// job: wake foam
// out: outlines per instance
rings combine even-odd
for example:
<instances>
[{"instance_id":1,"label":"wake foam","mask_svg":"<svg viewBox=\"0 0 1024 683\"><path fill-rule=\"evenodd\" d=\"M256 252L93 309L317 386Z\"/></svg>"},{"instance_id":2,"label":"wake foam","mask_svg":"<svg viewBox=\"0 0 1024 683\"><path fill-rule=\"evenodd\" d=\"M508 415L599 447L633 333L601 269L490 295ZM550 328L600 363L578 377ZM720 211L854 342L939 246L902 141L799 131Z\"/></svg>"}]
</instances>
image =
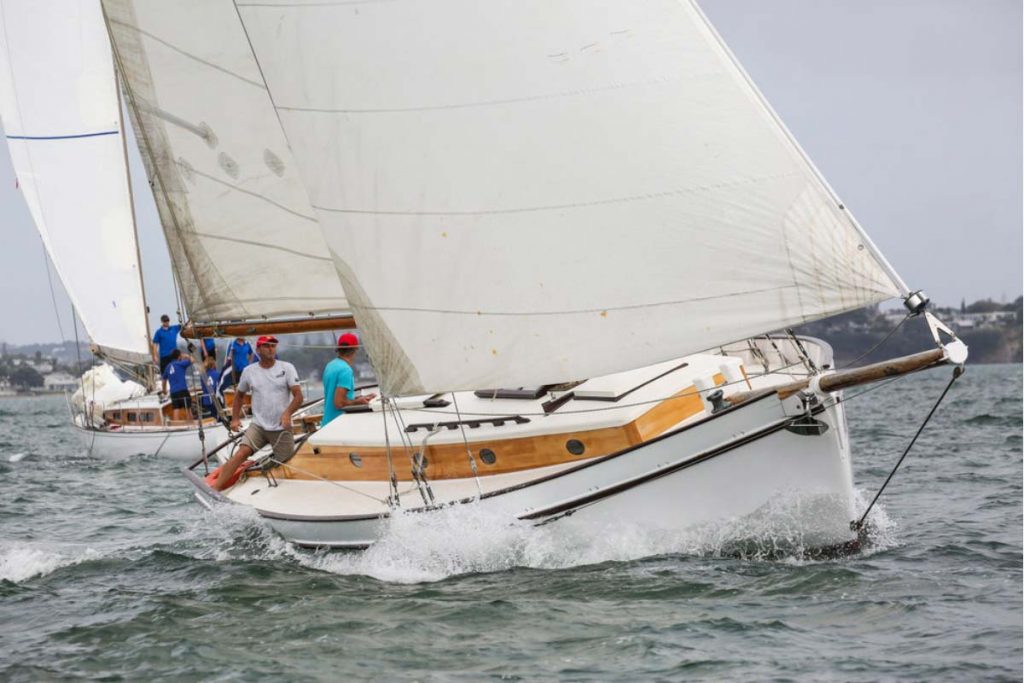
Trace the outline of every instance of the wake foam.
<instances>
[{"instance_id":1,"label":"wake foam","mask_svg":"<svg viewBox=\"0 0 1024 683\"><path fill-rule=\"evenodd\" d=\"M661 529L619 521L601 525L577 523L573 516L542 526L515 519L510 510L472 504L450 506L430 513L399 512L387 520L378 541L366 551L309 551L294 547L272 531L253 509L246 506L218 506L211 514L203 515L185 535L195 541L197 558L217 561L262 560L294 562L306 568L343 575L359 575L394 583L435 582L459 575L498 572L519 568L560 569L609 562L625 562L653 556L682 555L705 558L732 558L800 564L823 561L811 543L830 504L804 498L778 497L753 515L740 519L682 529ZM896 545L896 526L878 503L868 518L868 536L861 552L869 555ZM857 491L854 504L859 516L869 499Z\"/></svg>"},{"instance_id":2,"label":"wake foam","mask_svg":"<svg viewBox=\"0 0 1024 683\"><path fill-rule=\"evenodd\" d=\"M87 560L98 558L99 553L90 548L78 549L70 553L25 543L0 544L0 581L20 583L33 578L47 575L63 567L75 565Z\"/></svg>"}]
</instances>

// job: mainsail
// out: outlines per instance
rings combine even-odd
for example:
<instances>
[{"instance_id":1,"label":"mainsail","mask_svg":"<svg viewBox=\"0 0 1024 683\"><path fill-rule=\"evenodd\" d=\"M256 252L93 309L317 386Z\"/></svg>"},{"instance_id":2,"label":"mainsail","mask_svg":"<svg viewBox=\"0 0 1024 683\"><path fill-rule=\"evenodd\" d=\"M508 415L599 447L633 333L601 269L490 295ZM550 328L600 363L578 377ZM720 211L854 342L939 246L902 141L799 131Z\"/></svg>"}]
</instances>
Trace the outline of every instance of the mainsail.
<instances>
[{"instance_id":1,"label":"mainsail","mask_svg":"<svg viewBox=\"0 0 1024 683\"><path fill-rule=\"evenodd\" d=\"M104 354L123 362L142 363L151 359L145 308L123 138L123 130L110 47L99 5L95 0L48 0L18 1L4 0L0 4L0 113L18 182L47 251L89 336Z\"/></svg>"},{"instance_id":2,"label":"mainsail","mask_svg":"<svg viewBox=\"0 0 1024 683\"><path fill-rule=\"evenodd\" d=\"M229 1L109 0L103 6L118 68L124 81L140 149L151 183L179 286L190 318L197 323L329 314L349 309L331 257L302 185L268 93L233 4Z\"/></svg>"},{"instance_id":3,"label":"mainsail","mask_svg":"<svg viewBox=\"0 0 1024 683\"><path fill-rule=\"evenodd\" d=\"M659 361L898 296L905 288L814 169L692 2L605 0L455 0L375 2L236 1L240 14L352 306L387 394L543 383L589 377Z\"/></svg>"}]
</instances>

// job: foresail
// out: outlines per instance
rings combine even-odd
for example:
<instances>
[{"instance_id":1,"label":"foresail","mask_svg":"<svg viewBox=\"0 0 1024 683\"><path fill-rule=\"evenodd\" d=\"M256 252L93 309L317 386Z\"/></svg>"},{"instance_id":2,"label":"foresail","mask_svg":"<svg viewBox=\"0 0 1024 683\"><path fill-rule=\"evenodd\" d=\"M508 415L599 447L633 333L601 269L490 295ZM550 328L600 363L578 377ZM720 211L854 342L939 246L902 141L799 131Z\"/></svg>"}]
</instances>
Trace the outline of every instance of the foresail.
<instances>
[{"instance_id":1,"label":"foresail","mask_svg":"<svg viewBox=\"0 0 1024 683\"><path fill-rule=\"evenodd\" d=\"M545 383L584 378L647 364L897 296L904 287L808 162L692 3L672 0L553 0L326 2L237 0L236 4L276 108L386 394L397 394Z\"/></svg>"},{"instance_id":2,"label":"foresail","mask_svg":"<svg viewBox=\"0 0 1024 683\"><path fill-rule=\"evenodd\" d=\"M110 46L97 0L1 0L0 9L0 114L18 183L48 253L73 304L92 341L105 354L126 362L148 362L151 358L123 141L123 131Z\"/></svg>"},{"instance_id":3,"label":"foresail","mask_svg":"<svg viewBox=\"0 0 1024 683\"><path fill-rule=\"evenodd\" d=\"M230 0L103 0L103 8L130 103L130 111L189 317L198 323L326 314L348 310L329 252L296 171L282 131L236 11Z\"/></svg>"}]
</instances>

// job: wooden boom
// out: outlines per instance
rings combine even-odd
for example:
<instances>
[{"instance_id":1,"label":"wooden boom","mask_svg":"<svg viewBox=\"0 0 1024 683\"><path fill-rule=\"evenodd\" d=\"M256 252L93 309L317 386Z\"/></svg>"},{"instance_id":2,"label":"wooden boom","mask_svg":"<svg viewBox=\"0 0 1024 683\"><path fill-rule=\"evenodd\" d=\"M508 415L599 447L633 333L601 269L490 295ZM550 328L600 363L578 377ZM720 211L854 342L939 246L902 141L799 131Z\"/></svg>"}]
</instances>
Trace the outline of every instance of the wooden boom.
<instances>
[{"instance_id":1,"label":"wooden boom","mask_svg":"<svg viewBox=\"0 0 1024 683\"><path fill-rule=\"evenodd\" d=\"M823 392L834 392L896 376L915 372L946 363L947 359L946 349L937 348L931 350L876 363L827 375L821 376L817 386ZM805 379L775 388L782 399L809 387L811 379ZM742 392L726 397L729 402L735 405L743 402L756 395L763 395L764 390Z\"/></svg>"},{"instance_id":2,"label":"wooden boom","mask_svg":"<svg viewBox=\"0 0 1024 683\"><path fill-rule=\"evenodd\" d=\"M207 337L240 337L256 335L301 333L327 331L342 329L354 329L357 325L352 315L337 316L266 321L252 321L225 323L195 324L190 323L181 329L181 336L192 339Z\"/></svg>"}]
</instances>

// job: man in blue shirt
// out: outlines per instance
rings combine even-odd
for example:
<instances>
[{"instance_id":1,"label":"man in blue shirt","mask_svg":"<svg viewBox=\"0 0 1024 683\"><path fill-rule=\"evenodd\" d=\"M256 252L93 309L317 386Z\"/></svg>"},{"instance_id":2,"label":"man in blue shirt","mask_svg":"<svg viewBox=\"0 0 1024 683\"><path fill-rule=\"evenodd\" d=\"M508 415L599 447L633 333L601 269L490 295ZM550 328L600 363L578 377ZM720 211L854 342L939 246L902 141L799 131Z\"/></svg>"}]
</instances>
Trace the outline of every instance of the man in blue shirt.
<instances>
[{"instance_id":1,"label":"man in blue shirt","mask_svg":"<svg viewBox=\"0 0 1024 683\"><path fill-rule=\"evenodd\" d=\"M209 357L216 359L216 344L213 338L203 338L202 355L203 360Z\"/></svg>"},{"instance_id":2,"label":"man in blue shirt","mask_svg":"<svg viewBox=\"0 0 1024 683\"><path fill-rule=\"evenodd\" d=\"M217 370L215 357L211 355L207 355L204 360L205 375L202 382L202 405L204 417L217 417L217 410L215 402L220 381L220 372Z\"/></svg>"},{"instance_id":3,"label":"man in blue shirt","mask_svg":"<svg viewBox=\"0 0 1024 683\"><path fill-rule=\"evenodd\" d=\"M177 338L182 326L178 325L171 326L169 316L165 314L161 316L161 326L156 331L153 338L153 354L154 362L159 364L161 375L166 366L171 360L171 354L177 347Z\"/></svg>"},{"instance_id":4,"label":"man in blue shirt","mask_svg":"<svg viewBox=\"0 0 1024 683\"><path fill-rule=\"evenodd\" d=\"M170 387L170 395L172 406L176 408L190 408L192 403L187 381L187 369L192 363L190 356L181 353L179 349L174 349L168 362L160 374Z\"/></svg>"},{"instance_id":5,"label":"man in blue shirt","mask_svg":"<svg viewBox=\"0 0 1024 683\"><path fill-rule=\"evenodd\" d=\"M333 359L325 366L322 377L324 392L324 410L321 424L321 428L342 414L346 406L355 405L366 405L377 395L369 394L356 397L354 379L354 358L360 342L354 333L345 333L339 337L336 349L337 358Z\"/></svg>"},{"instance_id":6,"label":"man in blue shirt","mask_svg":"<svg viewBox=\"0 0 1024 683\"><path fill-rule=\"evenodd\" d=\"M242 372L246 367L255 360L255 355L252 346L246 341L244 337L238 337L229 345L229 349L227 355L227 361L231 362L233 382L237 385Z\"/></svg>"}]
</instances>

